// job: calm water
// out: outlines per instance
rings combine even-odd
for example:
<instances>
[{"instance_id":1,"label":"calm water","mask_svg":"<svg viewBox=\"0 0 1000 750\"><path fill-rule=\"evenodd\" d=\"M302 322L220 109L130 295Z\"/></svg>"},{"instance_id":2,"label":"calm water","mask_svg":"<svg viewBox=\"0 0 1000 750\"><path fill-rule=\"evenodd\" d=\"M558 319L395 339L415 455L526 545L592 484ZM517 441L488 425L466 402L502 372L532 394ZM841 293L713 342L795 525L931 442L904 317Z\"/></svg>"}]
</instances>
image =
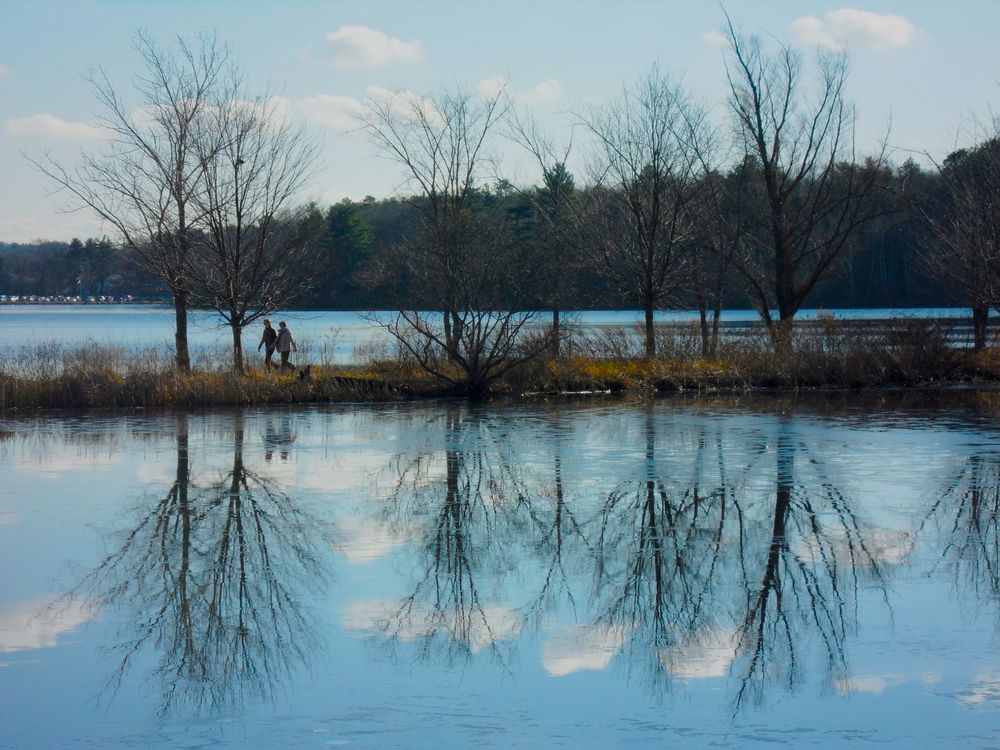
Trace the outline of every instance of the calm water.
<instances>
[{"instance_id":1,"label":"calm water","mask_svg":"<svg viewBox=\"0 0 1000 750\"><path fill-rule=\"evenodd\" d=\"M1 305L0 310L0 349L7 351L53 344L70 347L84 346L91 342L120 345L128 348L173 347L174 311L167 306L137 305L74 306L70 305ZM367 353L392 346L392 340L377 324L356 312L294 311L272 315L274 321L286 319L305 355L316 360L346 363L363 358ZM194 355L225 356L232 344L229 329L220 326L218 316L204 311L191 311L189 338ZM932 317L950 320L969 318L967 309L866 309L834 311L837 317L850 320L879 320L898 317ZM567 314L567 323L590 329L602 326L632 327L642 322L642 313L635 311L590 311ZM723 325L731 329L744 329L759 324L757 312L734 310L723 313ZM661 323L695 323L698 313L691 311L658 312L656 320ZM261 325L253 325L244 332L244 349L251 354L259 342ZM805 310L798 315L800 320L814 319L821 311ZM968 336L964 328L960 336Z\"/></svg>"},{"instance_id":2,"label":"calm water","mask_svg":"<svg viewBox=\"0 0 1000 750\"><path fill-rule=\"evenodd\" d=\"M1000 395L955 393L936 395L667 399L645 404L593 401L472 406L459 402L143 416L0 418L0 747L338 747L367 748L850 747L939 748L1000 746Z\"/></svg>"}]
</instances>

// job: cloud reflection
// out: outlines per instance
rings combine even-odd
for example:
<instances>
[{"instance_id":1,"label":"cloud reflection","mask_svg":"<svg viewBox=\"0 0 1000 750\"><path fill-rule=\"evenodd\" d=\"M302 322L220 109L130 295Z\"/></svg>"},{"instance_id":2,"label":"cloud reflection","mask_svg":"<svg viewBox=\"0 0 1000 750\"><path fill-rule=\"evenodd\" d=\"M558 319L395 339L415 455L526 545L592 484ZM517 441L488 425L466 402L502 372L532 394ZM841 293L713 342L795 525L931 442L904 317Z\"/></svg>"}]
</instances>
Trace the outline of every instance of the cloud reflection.
<instances>
[{"instance_id":1,"label":"cloud reflection","mask_svg":"<svg viewBox=\"0 0 1000 750\"><path fill-rule=\"evenodd\" d=\"M565 628L545 643L542 650L542 663L547 672L553 676L563 676L582 671L599 671L605 669L611 661L621 650L627 637L625 629L618 627L574 625Z\"/></svg>"},{"instance_id":2,"label":"cloud reflection","mask_svg":"<svg viewBox=\"0 0 1000 750\"><path fill-rule=\"evenodd\" d=\"M672 676L684 679L701 679L725 677L736 655L740 638L736 629L716 630L708 628L696 633L689 639L682 643L661 651L660 661Z\"/></svg>"},{"instance_id":3,"label":"cloud reflection","mask_svg":"<svg viewBox=\"0 0 1000 750\"><path fill-rule=\"evenodd\" d=\"M967 706L974 707L989 705L995 706L1000 704L1000 673L985 673L977 676L969 688L959 693L957 697L959 702Z\"/></svg>"},{"instance_id":4,"label":"cloud reflection","mask_svg":"<svg viewBox=\"0 0 1000 750\"><path fill-rule=\"evenodd\" d=\"M342 623L345 628L369 635L391 634L392 638L410 642L433 637L442 631L454 634L461 633L470 652L477 653L502 641L516 637L521 633L522 622L515 612L508 608L500 606L486 606L481 608L482 617L474 619L457 610L443 611L415 604L402 610L398 601L373 599L353 602L345 610L342 616Z\"/></svg>"},{"instance_id":5,"label":"cloud reflection","mask_svg":"<svg viewBox=\"0 0 1000 750\"><path fill-rule=\"evenodd\" d=\"M386 522L355 517L349 517L340 521L337 528L338 538L333 544L334 550L343 554L350 564L361 565L373 562L386 556L399 547L405 544L413 535Z\"/></svg>"},{"instance_id":6,"label":"cloud reflection","mask_svg":"<svg viewBox=\"0 0 1000 750\"><path fill-rule=\"evenodd\" d=\"M0 653L10 653L58 646L59 637L73 632L82 625L96 618L98 612L92 604L86 601L76 601L64 603L55 598L0 604Z\"/></svg>"}]
</instances>

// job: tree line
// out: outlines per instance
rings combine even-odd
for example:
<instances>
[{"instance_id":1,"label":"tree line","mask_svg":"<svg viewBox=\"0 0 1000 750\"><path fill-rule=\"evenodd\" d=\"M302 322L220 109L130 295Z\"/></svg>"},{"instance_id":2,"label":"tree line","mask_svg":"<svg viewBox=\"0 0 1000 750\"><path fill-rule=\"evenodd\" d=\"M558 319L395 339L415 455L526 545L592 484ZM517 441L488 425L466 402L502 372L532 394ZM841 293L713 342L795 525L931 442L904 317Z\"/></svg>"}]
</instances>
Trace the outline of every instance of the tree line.
<instances>
[{"instance_id":1,"label":"tree line","mask_svg":"<svg viewBox=\"0 0 1000 750\"><path fill-rule=\"evenodd\" d=\"M654 66L615 100L575 113L577 138L560 144L503 90L484 97L457 88L425 96L401 91L369 99L362 119L364 132L399 168L409 187L406 196L341 202L324 211L299 199L317 156L316 142L303 130L294 128L266 95L250 96L224 48L209 36L164 52L141 34L135 43L147 73L134 84L145 106L130 109L104 74L91 77L111 138L108 148L70 169L43 158L35 163L80 206L92 209L114 232L120 260L140 269L170 295L177 311L177 365L187 369L186 309L193 304L212 306L233 330L234 367L242 369L241 330L282 305L392 310L396 315L375 317L427 371L476 392L528 358L560 354L561 314L570 309L629 307L644 311L645 355L656 356L653 312L669 307L696 307L700 313L703 354L715 355L722 308L756 308L778 355L792 352L795 317L804 306L959 304L973 307L977 348L985 345L985 326L996 292L1000 149L993 125L978 142L930 168L891 162L888 135L873 153L857 153L854 110L847 97L847 55L821 54L811 63L789 45L744 34L728 20L726 120L720 123L678 77ZM537 167L533 185L514 184L499 174L492 154L499 143L517 144Z\"/></svg>"}]
</instances>

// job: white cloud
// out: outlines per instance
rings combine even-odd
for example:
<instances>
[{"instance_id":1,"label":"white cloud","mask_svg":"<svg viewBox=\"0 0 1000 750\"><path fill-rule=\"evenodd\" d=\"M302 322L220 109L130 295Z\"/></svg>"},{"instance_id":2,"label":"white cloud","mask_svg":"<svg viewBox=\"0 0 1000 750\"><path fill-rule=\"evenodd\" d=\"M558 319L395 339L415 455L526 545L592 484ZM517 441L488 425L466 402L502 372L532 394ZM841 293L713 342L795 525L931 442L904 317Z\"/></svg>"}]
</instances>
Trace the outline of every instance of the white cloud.
<instances>
[{"instance_id":1,"label":"white cloud","mask_svg":"<svg viewBox=\"0 0 1000 750\"><path fill-rule=\"evenodd\" d=\"M382 67L394 64L420 62L424 56L424 46L418 41L405 42L389 36L383 32L359 25L346 25L326 36L326 43L332 52L334 66L341 69Z\"/></svg>"},{"instance_id":2,"label":"white cloud","mask_svg":"<svg viewBox=\"0 0 1000 750\"><path fill-rule=\"evenodd\" d=\"M624 644L627 633L623 628L575 625L564 629L545 643L542 650L542 663L549 675L562 676L585 670L598 671L605 669Z\"/></svg>"},{"instance_id":3,"label":"white cloud","mask_svg":"<svg viewBox=\"0 0 1000 750\"><path fill-rule=\"evenodd\" d=\"M492 98L498 95L502 90L508 86L508 79L503 76L497 75L479 81L476 85L476 89L479 94L486 98Z\"/></svg>"},{"instance_id":4,"label":"white cloud","mask_svg":"<svg viewBox=\"0 0 1000 750\"><path fill-rule=\"evenodd\" d=\"M422 118L432 123L443 124L444 120L439 109L432 100L404 90L392 90L373 85L366 88L366 93L370 100L381 107L385 107L398 118L415 122Z\"/></svg>"},{"instance_id":5,"label":"white cloud","mask_svg":"<svg viewBox=\"0 0 1000 750\"><path fill-rule=\"evenodd\" d=\"M8 66L4 64L0 64L0 79L13 77L13 70Z\"/></svg>"},{"instance_id":6,"label":"white cloud","mask_svg":"<svg viewBox=\"0 0 1000 750\"><path fill-rule=\"evenodd\" d=\"M558 98L562 93L562 85L557 79L546 79L538 84L528 91L518 95L518 98L527 103L539 103L552 100Z\"/></svg>"},{"instance_id":7,"label":"white cloud","mask_svg":"<svg viewBox=\"0 0 1000 750\"><path fill-rule=\"evenodd\" d=\"M7 131L13 135L41 137L55 140L74 141L93 141L103 139L107 137L106 131L91 123L67 121L47 113L41 113L35 115L7 120L6 126Z\"/></svg>"},{"instance_id":8,"label":"white cloud","mask_svg":"<svg viewBox=\"0 0 1000 750\"><path fill-rule=\"evenodd\" d=\"M527 104L540 104L557 99L562 95L563 91L562 85L558 80L550 78L540 82L530 89L525 91L516 91L511 87L507 78L503 76L497 75L479 81L476 85L477 92L485 98L493 98L503 90L512 98Z\"/></svg>"},{"instance_id":9,"label":"white cloud","mask_svg":"<svg viewBox=\"0 0 1000 750\"><path fill-rule=\"evenodd\" d=\"M317 94L317 95L296 100L295 107L300 114L310 123L318 126L329 127L341 132L345 132L358 128L361 124L361 116L365 110L364 104L353 97L328 94Z\"/></svg>"},{"instance_id":10,"label":"white cloud","mask_svg":"<svg viewBox=\"0 0 1000 750\"><path fill-rule=\"evenodd\" d=\"M60 636L72 632L81 625L95 618L96 612L92 606L84 602L72 602L63 606L56 600L46 600L10 603L0 606L0 653L8 653L56 646Z\"/></svg>"},{"instance_id":11,"label":"white cloud","mask_svg":"<svg viewBox=\"0 0 1000 750\"><path fill-rule=\"evenodd\" d=\"M916 38L917 28L903 16L876 13L848 8L844 8L825 13L822 19L812 15L799 18L790 24L789 29L803 44L812 45L834 51L842 51L848 48L865 48L879 50L904 48Z\"/></svg>"},{"instance_id":12,"label":"white cloud","mask_svg":"<svg viewBox=\"0 0 1000 750\"><path fill-rule=\"evenodd\" d=\"M730 42L729 37L717 31L712 31L703 35L702 38L703 42L712 46L721 47L727 47Z\"/></svg>"}]
</instances>

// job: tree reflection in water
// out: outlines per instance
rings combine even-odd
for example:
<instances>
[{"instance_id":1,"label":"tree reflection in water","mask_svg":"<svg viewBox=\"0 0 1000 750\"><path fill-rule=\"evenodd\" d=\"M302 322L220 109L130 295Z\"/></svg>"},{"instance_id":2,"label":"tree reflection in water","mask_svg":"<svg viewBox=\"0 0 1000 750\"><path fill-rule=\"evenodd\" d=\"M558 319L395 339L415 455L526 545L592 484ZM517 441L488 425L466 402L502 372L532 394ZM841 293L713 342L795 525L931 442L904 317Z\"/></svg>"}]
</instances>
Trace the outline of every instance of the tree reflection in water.
<instances>
[{"instance_id":1,"label":"tree reflection in water","mask_svg":"<svg viewBox=\"0 0 1000 750\"><path fill-rule=\"evenodd\" d=\"M311 654L316 638L301 599L303 591L324 581L315 520L267 476L249 469L244 462L244 417L238 414L224 429L233 439L232 467L211 480L194 482L190 470L188 417L176 416L176 474L165 495L144 511L120 544L70 595L94 597L104 605L124 612L121 641L113 648L117 660L109 685L115 692L144 648L154 647L158 660L152 672L161 692L160 711L165 713L182 703L187 709L212 710L256 697L269 698Z\"/></svg>"},{"instance_id":2,"label":"tree reflection in water","mask_svg":"<svg viewBox=\"0 0 1000 750\"><path fill-rule=\"evenodd\" d=\"M396 639L418 642L417 654L424 659L442 658L448 665L485 650L501 664L507 662L501 646L520 631L521 624L513 610L485 598L478 585L481 574L496 588L505 571L515 568L518 557L513 547L519 533L508 524L515 520L517 509L523 501L508 444L496 440L481 409L448 404L443 415L444 436L443 467L432 459L443 456L432 454L419 455L399 470L396 487L385 509L395 525L416 524L420 560L414 590L402 601L376 614L375 630L389 644ZM444 487L434 474L444 468Z\"/></svg>"},{"instance_id":3,"label":"tree reflection in water","mask_svg":"<svg viewBox=\"0 0 1000 750\"><path fill-rule=\"evenodd\" d=\"M940 560L953 563L956 590L964 601L977 606L984 602L1000 602L1000 455L987 452L977 452L964 458L952 472L923 519L918 534L932 524L936 527L937 537L944 540ZM1000 606L996 614L1000 623Z\"/></svg>"},{"instance_id":4,"label":"tree reflection in water","mask_svg":"<svg viewBox=\"0 0 1000 750\"><path fill-rule=\"evenodd\" d=\"M727 470L720 434L715 437L719 473L710 479L707 470L709 442L703 426L690 433L678 430L667 436L674 452L683 447L681 460L660 462L657 455L657 420L651 408L643 415L644 455L639 478L626 478L607 494L600 509L596 547L597 551L592 599L596 605L596 624L622 638L627 669L643 668L652 687L668 687L667 675L685 671L683 663L694 649L724 645L726 590L740 566L739 554L746 544L742 498L725 484ZM748 472L759 457L753 454L741 472Z\"/></svg>"},{"instance_id":5,"label":"tree reflection in water","mask_svg":"<svg viewBox=\"0 0 1000 750\"><path fill-rule=\"evenodd\" d=\"M739 630L738 651L744 658L742 681L736 699L737 707L749 696L761 697L769 679L782 679L791 689L797 675L801 645L813 640L819 644L831 677L846 675L845 638L854 626L852 602L856 601L862 575L885 590L884 572L868 541L869 533L860 522L848 498L838 490L822 460L802 442L797 440L787 420L782 419L776 431L776 473L772 531L766 544L756 543L752 546L758 554L757 569L763 571L756 584L752 578L746 579L746 615ZM766 549L766 558L759 560L759 552Z\"/></svg>"},{"instance_id":6,"label":"tree reflection in water","mask_svg":"<svg viewBox=\"0 0 1000 750\"><path fill-rule=\"evenodd\" d=\"M802 653L818 645L831 680L846 672L845 640L855 625L853 603L864 580L884 589L884 572L870 545L871 528L863 523L821 458L796 435L793 423L783 417L754 433L727 432L724 422L671 420L651 405L642 416L643 459L631 468L627 459L615 464L633 476L599 478L614 487L595 498L593 488L567 491L559 411L550 417L550 434L536 435L527 426L514 443L478 411L452 405L444 418L445 449L412 458L398 473L400 480L384 511L399 525L415 525L420 569L412 594L382 610L375 629L382 642L417 641L421 658L465 659L482 649L503 660L501 649L526 627L546 628L569 617L577 627L563 646L595 652L571 654L549 672L563 675L577 668L604 668L613 656L629 672L637 669L655 690L666 689L674 679L735 675L737 708L750 698L760 698L769 682L795 685ZM540 479L523 468L531 463L551 466L549 477ZM516 595L506 590L505 581L513 569L523 589ZM773 460L774 481L766 481ZM539 461L538 450L553 452Z\"/></svg>"}]
</instances>

